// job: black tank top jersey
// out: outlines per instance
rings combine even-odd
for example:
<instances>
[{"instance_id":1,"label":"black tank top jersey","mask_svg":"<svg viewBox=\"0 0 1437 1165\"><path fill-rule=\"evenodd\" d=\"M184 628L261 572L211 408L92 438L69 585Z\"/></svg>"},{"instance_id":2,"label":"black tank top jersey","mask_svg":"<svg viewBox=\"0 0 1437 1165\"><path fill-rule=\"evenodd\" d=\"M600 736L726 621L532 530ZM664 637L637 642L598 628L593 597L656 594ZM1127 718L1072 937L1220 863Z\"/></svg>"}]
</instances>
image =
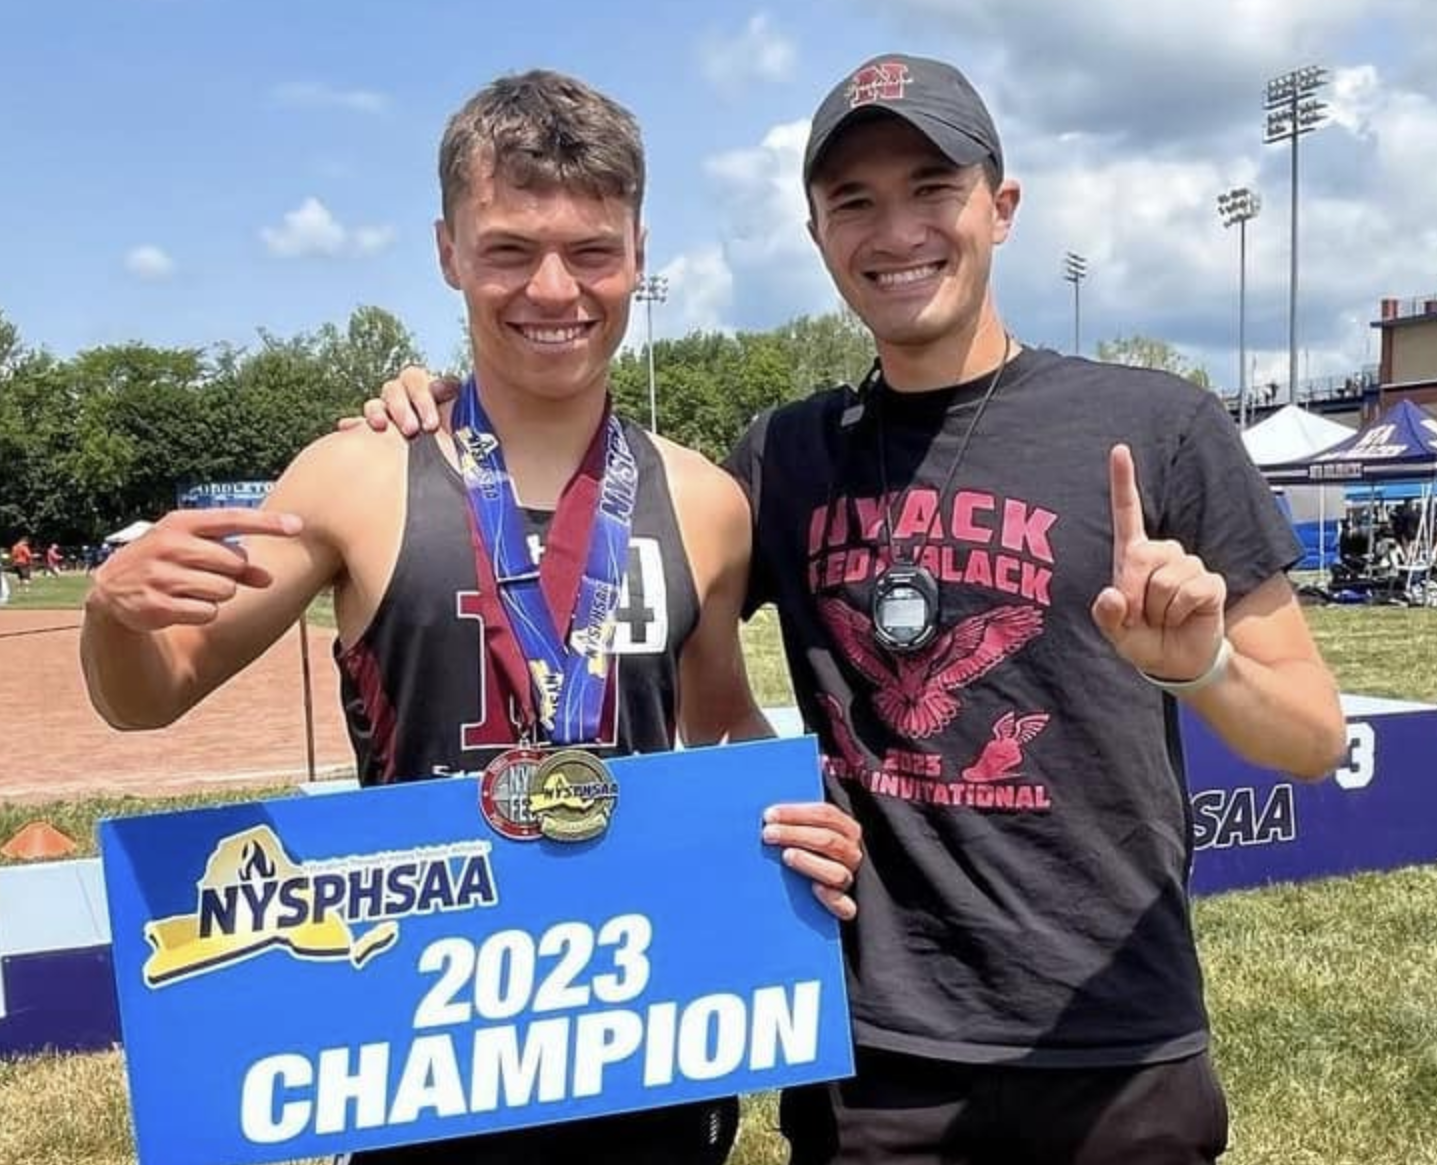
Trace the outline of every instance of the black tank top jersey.
<instances>
[{"instance_id":1,"label":"black tank top jersey","mask_svg":"<svg viewBox=\"0 0 1437 1165\"><path fill-rule=\"evenodd\" d=\"M372 785L482 769L501 749L516 743L513 699L486 647L489 636L478 603L477 575L463 480L433 439L419 439L408 444L407 509L400 552L391 580L369 627L351 648L336 647L344 709L361 785ZM665 750L674 746L679 654L698 619L698 600L659 452L643 431L626 422L623 430L640 471L626 575L616 616L615 646L600 729L591 746L600 756ZM552 514L531 511L524 514L533 552L539 550Z\"/></svg>"}]
</instances>

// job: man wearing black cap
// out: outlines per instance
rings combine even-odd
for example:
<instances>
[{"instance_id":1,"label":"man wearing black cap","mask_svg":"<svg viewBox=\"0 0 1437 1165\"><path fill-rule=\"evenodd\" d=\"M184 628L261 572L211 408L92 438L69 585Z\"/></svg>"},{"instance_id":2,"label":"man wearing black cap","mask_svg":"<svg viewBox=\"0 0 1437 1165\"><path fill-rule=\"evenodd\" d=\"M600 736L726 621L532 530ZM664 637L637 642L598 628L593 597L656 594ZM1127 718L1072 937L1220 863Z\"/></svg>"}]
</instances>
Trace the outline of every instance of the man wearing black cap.
<instances>
[{"instance_id":1,"label":"man wearing black cap","mask_svg":"<svg viewBox=\"0 0 1437 1165\"><path fill-rule=\"evenodd\" d=\"M1227 1143L1226 1106L1207 1054L1208 1032L1186 894L1191 838L1174 700L1184 700L1253 761L1313 778L1329 771L1346 745L1339 703L1283 573L1302 553L1216 397L1167 374L1079 360L1021 346L1000 321L988 281L994 248L1008 238L1020 198L985 103L958 70L936 61L891 54L868 61L833 90L815 113L803 167L812 236L840 293L872 331L879 358L861 388L826 391L760 416L729 459L754 508L755 542L748 608L776 603L799 706L824 745L829 794L862 822L869 856L855 887L861 911L846 932L859 1071L854 1079L785 1095L781 1120L797 1165L891 1161L1174 1165L1215 1160Z\"/></svg>"},{"instance_id":2,"label":"man wearing black cap","mask_svg":"<svg viewBox=\"0 0 1437 1165\"><path fill-rule=\"evenodd\" d=\"M752 506L755 528L747 609L776 604L799 706L823 747L829 796L862 822L868 858L857 874L858 917L845 929L858 1065L853 1080L787 1093L781 1115L795 1165L864 1165L895 1160L1010 1165L1184 1165L1215 1160L1227 1143L1226 1105L1207 1054L1208 1029L1185 889L1193 845L1174 701L1183 700L1253 762L1314 779L1329 771L1346 747L1340 703L1283 573L1302 553L1216 397L1168 374L1074 359L1019 344L999 318L988 281L994 249L1008 238L1020 198L985 103L956 68L895 53L870 60L832 90L815 115L803 166L812 235L840 292L873 333L879 360L860 388L822 392L761 415L728 459ZM388 405L407 428L429 407L427 374L386 386Z\"/></svg>"}]
</instances>

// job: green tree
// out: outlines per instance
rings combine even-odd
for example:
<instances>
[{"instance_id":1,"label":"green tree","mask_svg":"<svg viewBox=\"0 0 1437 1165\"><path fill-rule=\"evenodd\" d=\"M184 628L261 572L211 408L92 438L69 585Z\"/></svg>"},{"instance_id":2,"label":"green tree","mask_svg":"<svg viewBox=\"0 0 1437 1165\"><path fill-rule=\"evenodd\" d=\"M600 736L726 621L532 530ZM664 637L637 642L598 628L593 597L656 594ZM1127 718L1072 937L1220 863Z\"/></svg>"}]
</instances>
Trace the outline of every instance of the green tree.
<instances>
[{"instance_id":1,"label":"green tree","mask_svg":"<svg viewBox=\"0 0 1437 1165\"><path fill-rule=\"evenodd\" d=\"M1110 341L1101 341L1097 346L1097 358L1101 360L1130 366L1163 370L1182 377L1204 388L1211 388L1210 377L1205 367L1191 362L1173 345L1163 340L1135 334L1129 337L1117 337Z\"/></svg>"},{"instance_id":2,"label":"green tree","mask_svg":"<svg viewBox=\"0 0 1437 1165\"><path fill-rule=\"evenodd\" d=\"M4 377L11 370L24 354L18 329L0 310L0 377Z\"/></svg>"},{"instance_id":3,"label":"green tree","mask_svg":"<svg viewBox=\"0 0 1437 1165\"><path fill-rule=\"evenodd\" d=\"M344 332L329 323L320 328L317 340L317 357L328 365L326 382L338 395L332 403L351 411L408 364L422 362L422 357L410 332L396 316L382 308L366 305L353 310Z\"/></svg>"},{"instance_id":4,"label":"green tree","mask_svg":"<svg viewBox=\"0 0 1437 1165\"><path fill-rule=\"evenodd\" d=\"M725 455L755 416L766 409L838 383L858 383L871 365L874 353L870 336L853 313L845 311L814 317L802 317L768 332L693 332L681 338L656 341L654 354L658 424L660 433L717 459ZM626 349L617 355L611 369L610 385L618 412L645 425L649 423L647 352Z\"/></svg>"},{"instance_id":5,"label":"green tree","mask_svg":"<svg viewBox=\"0 0 1437 1165\"><path fill-rule=\"evenodd\" d=\"M66 362L22 346L17 329L0 313L0 539L23 532L64 542L91 542L136 517L154 518L174 505L177 489L201 480L274 479L303 446L328 431L406 363L421 359L410 333L394 315L375 306L356 308L344 329L328 324L315 333L282 338L261 331L254 351L218 345L211 354L199 349L163 349L137 342L86 350Z\"/></svg>"},{"instance_id":6,"label":"green tree","mask_svg":"<svg viewBox=\"0 0 1437 1165\"><path fill-rule=\"evenodd\" d=\"M206 422L220 444L207 476L211 480L273 480L305 445L332 429L338 416L355 411L355 406L342 403L349 392L336 381L334 364L320 353L324 341L305 334L283 339L262 330L257 350L229 355L217 371L206 404Z\"/></svg>"},{"instance_id":7,"label":"green tree","mask_svg":"<svg viewBox=\"0 0 1437 1165\"><path fill-rule=\"evenodd\" d=\"M213 442L205 422L204 389L207 373L203 352L195 349L159 349L136 343L82 351L69 365L70 384L80 399L75 448L62 455L66 475L79 498L90 499L86 518L111 527L138 518L153 519L174 506L176 481L206 474L213 457Z\"/></svg>"},{"instance_id":8,"label":"green tree","mask_svg":"<svg viewBox=\"0 0 1437 1165\"><path fill-rule=\"evenodd\" d=\"M858 384L867 373L875 356L872 337L856 314L846 307L839 311L818 316L802 316L779 328L776 333L790 350L796 388L800 394L841 383Z\"/></svg>"},{"instance_id":9,"label":"green tree","mask_svg":"<svg viewBox=\"0 0 1437 1165\"><path fill-rule=\"evenodd\" d=\"M44 352L25 354L0 377L0 540L7 542L22 533L42 537L61 537L69 493L56 452L73 447L77 400L63 364Z\"/></svg>"}]
</instances>

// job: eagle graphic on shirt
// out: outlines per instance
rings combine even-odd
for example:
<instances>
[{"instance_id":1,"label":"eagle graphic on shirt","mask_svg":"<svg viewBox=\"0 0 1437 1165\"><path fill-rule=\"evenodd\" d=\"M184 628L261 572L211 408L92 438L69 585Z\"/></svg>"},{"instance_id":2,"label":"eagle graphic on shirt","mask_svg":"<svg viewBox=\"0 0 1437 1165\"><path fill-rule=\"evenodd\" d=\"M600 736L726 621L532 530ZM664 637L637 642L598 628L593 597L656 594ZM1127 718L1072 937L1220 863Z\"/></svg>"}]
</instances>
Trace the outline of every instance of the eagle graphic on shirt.
<instances>
[{"instance_id":1,"label":"eagle graphic on shirt","mask_svg":"<svg viewBox=\"0 0 1437 1165\"><path fill-rule=\"evenodd\" d=\"M1043 631L1043 609L1019 604L1002 605L963 620L938 635L930 645L915 653L891 655L879 648L873 636L871 620L839 598L822 599L819 609L844 657L875 686L872 703L883 724L900 736L923 739L937 734L955 719L963 704L960 693Z\"/></svg>"}]
</instances>

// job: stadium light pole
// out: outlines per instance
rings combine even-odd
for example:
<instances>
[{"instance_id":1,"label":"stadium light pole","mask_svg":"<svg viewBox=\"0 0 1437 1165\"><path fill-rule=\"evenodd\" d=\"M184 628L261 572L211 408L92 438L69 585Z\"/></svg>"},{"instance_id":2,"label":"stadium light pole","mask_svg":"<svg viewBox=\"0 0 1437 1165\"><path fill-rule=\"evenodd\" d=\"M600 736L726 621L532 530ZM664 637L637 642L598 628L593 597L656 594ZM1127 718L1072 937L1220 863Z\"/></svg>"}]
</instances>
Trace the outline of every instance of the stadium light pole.
<instances>
[{"instance_id":1,"label":"stadium light pole","mask_svg":"<svg viewBox=\"0 0 1437 1165\"><path fill-rule=\"evenodd\" d=\"M646 312L646 340L648 372L650 431L657 434L656 386L653 337L653 304L666 302L668 291L668 279L660 274L642 277L633 295L636 300L645 304Z\"/></svg>"},{"instance_id":2,"label":"stadium light pole","mask_svg":"<svg viewBox=\"0 0 1437 1165\"><path fill-rule=\"evenodd\" d=\"M1240 428L1246 428L1248 419L1248 384L1246 371L1245 316L1246 225L1261 209L1260 195L1245 187L1238 187L1219 195L1217 203L1223 226L1228 228L1237 223L1239 230L1239 294L1238 317L1239 421Z\"/></svg>"},{"instance_id":3,"label":"stadium light pole","mask_svg":"<svg viewBox=\"0 0 1437 1165\"><path fill-rule=\"evenodd\" d=\"M1080 282L1087 277L1088 267L1086 258L1071 251L1065 254L1063 265L1063 280L1073 283L1074 299L1074 328L1073 351L1075 355L1080 354Z\"/></svg>"},{"instance_id":4,"label":"stadium light pole","mask_svg":"<svg viewBox=\"0 0 1437 1165\"><path fill-rule=\"evenodd\" d=\"M1329 70L1320 66L1308 66L1272 79L1267 83L1264 106L1267 116L1264 143L1268 145L1291 141L1291 171L1289 324L1289 404L1296 401L1297 373L1298 220L1298 145L1300 137L1320 127L1326 119L1327 105L1313 95L1330 82Z\"/></svg>"}]
</instances>

